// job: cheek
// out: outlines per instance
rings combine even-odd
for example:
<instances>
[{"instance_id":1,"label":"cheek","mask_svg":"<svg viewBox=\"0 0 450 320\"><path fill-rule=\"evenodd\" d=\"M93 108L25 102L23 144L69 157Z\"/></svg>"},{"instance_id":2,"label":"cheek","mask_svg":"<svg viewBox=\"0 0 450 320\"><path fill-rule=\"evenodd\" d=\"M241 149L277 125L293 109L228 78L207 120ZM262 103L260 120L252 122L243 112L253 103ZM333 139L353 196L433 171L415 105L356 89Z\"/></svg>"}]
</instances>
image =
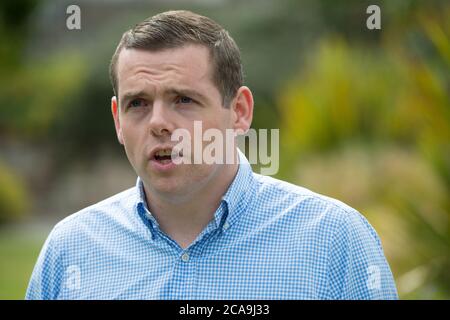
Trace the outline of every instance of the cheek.
<instances>
[{"instance_id":1,"label":"cheek","mask_svg":"<svg viewBox=\"0 0 450 320\"><path fill-rule=\"evenodd\" d=\"M214 175L218 169L218 165L212 165L203 164L199 165L187 165L183 167L183 174L179 175L179 178L186 181L190 185L194 185L207 183Z\"/></svg>"},{"instance_id":2,"label":"cheek","mask_svg":"<svg viewBox=\"0 0 450 320\"><path fill-rule=\"evenodd\" d=\"M140 131L138 127L136 126L129 126L125 125L123 126L122 127L122 136L124 147L128 156L133 158L136 157L142 147L142 141Z\"/></svg>"},{"instance_id":3,"label":"cheek","mask_svg":"<svg viewBox=\"0 0 450 320\"><path fill-rule=\"evenodd\" d=\"M205 120L204 121L203 126L204 130L211 128L219 129L221 131L225 131L225 129L230 128L231 128L232 121L230 116L229 113L222 113L222 112L212 116Z\"/></svg>"},{"instance_id":4,"label":"cheek","mask_svg":"<svg viewBox=\"0 0 450 320\"><path fill-rule=\"evenodd\" d=\"M144 129L143 123L135 121L131 121L128 119L122 122L122 134L124 138L125 139L126 139L128 143L133 143L139 139L140 139L140 136L143 136L145 132L144 133L145 127Z\"/></svg>"}]
</instances>

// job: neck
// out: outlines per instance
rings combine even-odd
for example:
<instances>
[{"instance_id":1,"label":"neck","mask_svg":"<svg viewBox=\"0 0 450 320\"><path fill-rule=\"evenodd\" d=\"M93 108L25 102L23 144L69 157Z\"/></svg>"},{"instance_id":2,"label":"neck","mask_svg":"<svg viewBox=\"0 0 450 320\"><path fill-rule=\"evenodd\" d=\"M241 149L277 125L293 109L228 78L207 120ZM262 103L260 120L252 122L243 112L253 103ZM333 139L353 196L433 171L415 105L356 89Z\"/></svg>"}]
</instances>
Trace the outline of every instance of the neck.
<instances>
[{"instance_id":1,"label":"neck","mask_svg":"<svg viewBox=\"0 0 450 320\"><path fill-rule=\"evenodd\" d=\"M207 182L198 189L181 199L173 199L148 193L148 189L144 187L149 208L153 215L157 220L161 230L163 231L179 244L183 248L188 247L196 238L199 234L214 217L215 212L219 206L223 196L232 182L238 170L238 163L231 165L220 165Z\"/></svg>"}]
</instances>

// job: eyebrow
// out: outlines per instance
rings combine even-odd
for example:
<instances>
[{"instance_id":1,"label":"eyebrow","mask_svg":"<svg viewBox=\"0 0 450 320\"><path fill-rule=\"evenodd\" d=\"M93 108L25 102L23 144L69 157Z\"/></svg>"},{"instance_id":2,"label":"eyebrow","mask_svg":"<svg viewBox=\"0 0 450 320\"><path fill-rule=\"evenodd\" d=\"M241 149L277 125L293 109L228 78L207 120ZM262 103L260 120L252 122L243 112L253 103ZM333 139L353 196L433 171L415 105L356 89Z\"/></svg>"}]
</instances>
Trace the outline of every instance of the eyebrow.
<instances>
[{"instance_id":1,"label":"eyebrow","mask_svg":"<svg viewBox=\"0 0 450 320\"><path fill-rule=\"evenodd\" d=\"M167 95L171 95L186 96L191 97L197 100L204 101L208 101L208 98L204 95L195 90L189 89L175 88L171 88L165 91L166 96ZM120 105L126 105L128 102L133 100L137 98L147 97L148 98L152 98L152 96L147 93L147 92L143 90L139 90L137 91L131 91L124 93L121 99L120 100Z\"/></svg>"},{"instance_id":2,"label":"eyebrow","mask_svg":"<svg viewBox=\"0 0 450 320\"><path fill-rule=\"evenodd\" d=\"M204 101L208 101L208 98L202 94L195 90L189 89L182 89L172 88L165 91L169 94L181 96L186 96L194 98L194 99Z\"/></svg>"}]
</instances>

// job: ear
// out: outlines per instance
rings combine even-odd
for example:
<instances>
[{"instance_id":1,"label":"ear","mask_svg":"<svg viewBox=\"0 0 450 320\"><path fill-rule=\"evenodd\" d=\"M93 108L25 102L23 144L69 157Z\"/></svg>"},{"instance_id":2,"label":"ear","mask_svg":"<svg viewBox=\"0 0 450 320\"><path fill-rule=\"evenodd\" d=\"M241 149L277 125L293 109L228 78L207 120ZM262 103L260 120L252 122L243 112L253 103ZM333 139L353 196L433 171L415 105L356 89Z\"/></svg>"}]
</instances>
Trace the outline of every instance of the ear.
<instances>
[{"instance_id":1,"label":"ear","mask_svg":"<svg viewBox=\"0 0 450 320\"><path fill-rule=\"evenodd\" d=\"M250 127L252 122L253 114L253 109L254 103L252 94L249 88L245 86L241 86L238 90L236 97L233 101L232 105L230 106L233 110L233 128L237 131L241 131L242 133L246 133Z\"/></svg>"},{"instance_id":2,"label":"ear","mask_svg":"<svg viewBox=\"0 0 450 320\"><path fill-rule=\"evenodd\" d=\"M116 132L119 142L119 143L123 145L124 144L122 132L120 122L119 113L119 109L116 96L113 96L111 100L111 109L114 121Z\"/></svg>"}]
</instances>

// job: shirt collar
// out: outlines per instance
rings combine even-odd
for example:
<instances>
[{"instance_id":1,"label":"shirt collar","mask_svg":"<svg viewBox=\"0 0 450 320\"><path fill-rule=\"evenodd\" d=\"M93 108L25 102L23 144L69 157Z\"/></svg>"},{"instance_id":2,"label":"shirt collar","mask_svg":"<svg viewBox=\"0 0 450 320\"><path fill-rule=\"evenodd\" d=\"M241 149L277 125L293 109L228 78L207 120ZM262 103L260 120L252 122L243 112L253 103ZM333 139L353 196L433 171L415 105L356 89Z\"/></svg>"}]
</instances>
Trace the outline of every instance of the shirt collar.
<instances>
[{"instance_id":1,"label":"shirt collar","mask_svg":"<svg viewBox=\"0 0 450 320\"><path fill-rule=\"evenodd\" d=\"M227 214L226 221L227 227L233 225L238 219L242 212L244 212L247 207L252 196L254 194L253 189L255 183L251 166L243 153L238 148L239 162L238 171L233 181L222 198L222 203L226 204ZM216 223L220 223L218 219L226 220L221 217L216 217Z\"/></svg>"},{"instance_id":2,"label":"shirt collar","mask_svg":"<svg viewBox=\"0 0 450 320\"><path fill-rule=\"evenodd\" d=\"M228 189L222 197L222 200L214 215L216 226L224 226L226 230L237 221L239 217L246 209L253 194L253 189L255 182L251 166L243 153L238 148L239 163L236 175ZM157 221L148 209L142 181L138 176L136 184L136 190L137 196L136 209L139 215L144 222L152 231L152 236L154 236L154 227L160 227Z\"/></svg>"}]
</instances>

